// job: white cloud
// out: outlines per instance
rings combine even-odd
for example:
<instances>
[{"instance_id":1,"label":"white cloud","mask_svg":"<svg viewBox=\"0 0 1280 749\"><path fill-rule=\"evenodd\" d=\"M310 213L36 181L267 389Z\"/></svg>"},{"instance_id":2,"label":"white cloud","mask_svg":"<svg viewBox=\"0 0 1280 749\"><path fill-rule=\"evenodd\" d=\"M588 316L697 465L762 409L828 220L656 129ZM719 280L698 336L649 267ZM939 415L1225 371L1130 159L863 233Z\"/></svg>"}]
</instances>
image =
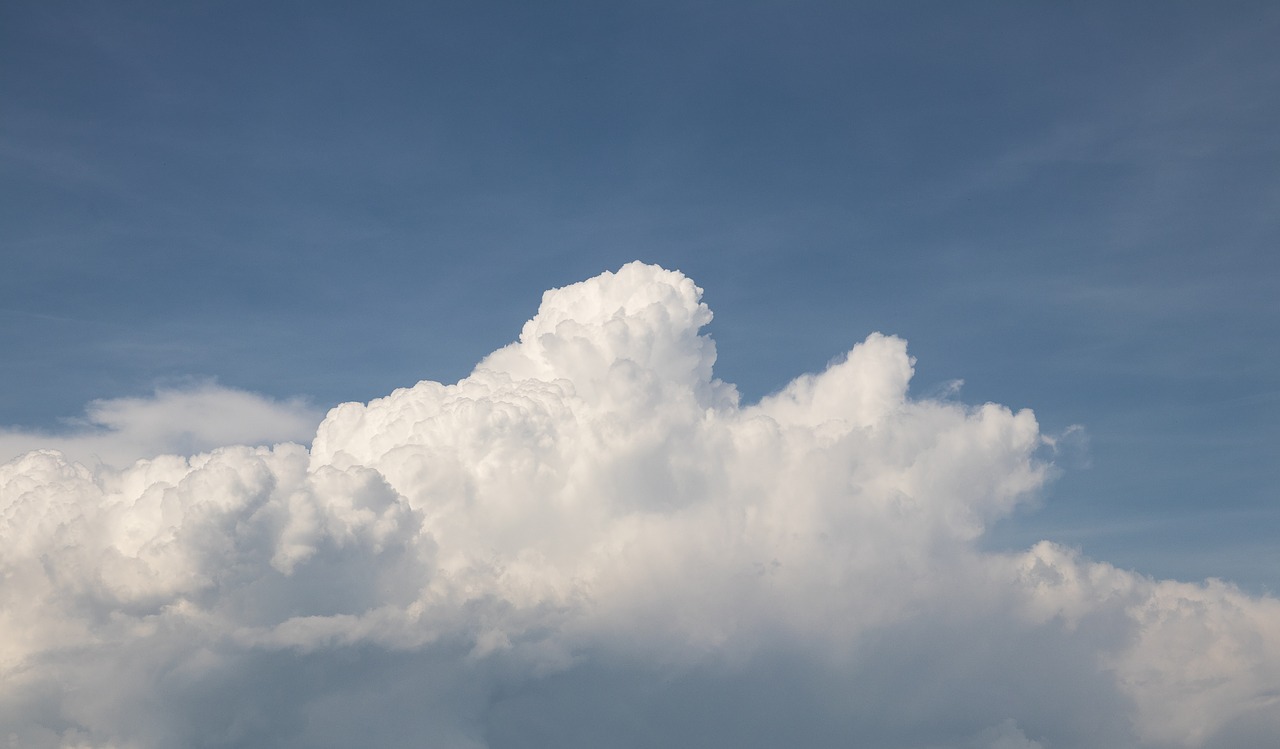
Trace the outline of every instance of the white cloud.
<instances>
[{"instance_id":1,"label":"white cloud","mask_svg":"<svg viewBox=\"0 0 1280 749\"><path fill-rule=\"evenodd\" d=\"M712 317L692 282L678 273L633 263L612 274L550 292L517 341L488 357L456 385L423 382L367 404L339 405L321 423L311 446L233 447L88 471L54 452L34 452L0 467L0 722L21 746L557 746L825 746L1041 748L1247 746L1280 737L1280 601L1246 596L1226 583L1163 583L1085 559L1047 541L1022 554L986 554L974 543L990 523L1033 497L1052 469L1038 458L1045 443L1031 412L907 397L913 362L900 339L874 334L820 374L802 376L778 393L748 406L712 374L715 344L697 331ZM116 419L119 435L170 433L166 421Z\"/></svg>"},{"instance_id":2,"label":"white cloud","mask_svg":"<svg viewBox=\"0 0 1280 749\"><path fill-rule=\"evenodd\" d=\"M55 433L0 427L0 460L8 460L35 449L58 449L70 459L90 465L102 463L120 468L140 458L148 458L167 453L190 454L233 444L271 444L283 441L308 441L323 415L301 400L277 401L258 394L224 387L212 382L198 382L183 386L159 388L149 397L127 397L92 401L81 418L68 421L68 429Z\"/></svg>"}]
</instances>

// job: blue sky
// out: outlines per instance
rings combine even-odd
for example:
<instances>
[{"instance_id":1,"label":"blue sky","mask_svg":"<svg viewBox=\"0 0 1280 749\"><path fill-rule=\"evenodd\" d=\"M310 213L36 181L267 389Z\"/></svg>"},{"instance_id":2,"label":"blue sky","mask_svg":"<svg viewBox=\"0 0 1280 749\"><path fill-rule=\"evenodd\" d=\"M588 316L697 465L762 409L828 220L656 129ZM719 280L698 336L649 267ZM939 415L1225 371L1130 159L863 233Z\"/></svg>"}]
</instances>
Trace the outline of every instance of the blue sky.
<instances>
[{"instance_id":1,"label":"blue sky","mask_svg":"<svg viewBox=\"0 0 1280 749\"><path fill-rule=\"evenodd\" d=\"M906 337L918 362L913 392L928 396L963 378L957 399L1032 408L1048 434L1082 424L1040 509L1022 512L990 534L989 544L1013 549L1050 537L1127 568L1186 580L1222 575L1256 591L1280 589L1279 533L1280 149L1280 14L1269 3L877 4L841 3L126 3L7 2L0 11L0 331L0 425L53 430L93 399L135 396L194 378L281 398L304 396L318 407L372 398L425 378L451 382L516 334L544 291L641 259L683 271L705 289L720 354L716 372L753 400L824 364L876 329Z\"/></svg>"}]
</instances>

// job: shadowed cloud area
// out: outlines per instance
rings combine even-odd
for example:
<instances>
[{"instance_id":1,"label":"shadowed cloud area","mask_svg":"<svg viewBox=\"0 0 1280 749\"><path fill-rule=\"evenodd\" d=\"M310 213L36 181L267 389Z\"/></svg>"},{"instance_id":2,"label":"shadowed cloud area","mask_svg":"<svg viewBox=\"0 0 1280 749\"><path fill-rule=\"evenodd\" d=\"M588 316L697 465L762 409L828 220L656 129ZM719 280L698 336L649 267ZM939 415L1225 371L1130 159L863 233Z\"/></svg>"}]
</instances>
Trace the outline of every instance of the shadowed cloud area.
<instances>
[{"instance_id":1,"label":"shadowed cloud area","mask_svg":"<svg viewBox=\"0 0 1280 749\"><path fill-rule=\"evenodd\" d=\"M1245 594L1228 583L1159 581L1088 559L1048 540L1018 553L983 552L978 543L990 524L1036 496L1053 472L1053 445L1030 411L908 396L914 364L902 339L874 333L826 367L753 404L714 376L715 343L699 331L712 319L694 282L677 272L635 262L587 281L547 292L517 341L487 356L456 385L425 381L370 402L331 409L310 441L144 458L128 466L38 449L0 467L0 723L21 747L779 747L1061 749L1101 747L1255 747L1280 741L1280 601ZM178 438L203 451L212 435L272 443L310 424L305 408L207 387L206 398L244 406L221 414L232 424L200 424L158 432L144 416L153 408L208 422L199 394L162 392L151 402L97 404L86 418L101 427L93 454L130 458Z\"/></svg>"}]
</instances>

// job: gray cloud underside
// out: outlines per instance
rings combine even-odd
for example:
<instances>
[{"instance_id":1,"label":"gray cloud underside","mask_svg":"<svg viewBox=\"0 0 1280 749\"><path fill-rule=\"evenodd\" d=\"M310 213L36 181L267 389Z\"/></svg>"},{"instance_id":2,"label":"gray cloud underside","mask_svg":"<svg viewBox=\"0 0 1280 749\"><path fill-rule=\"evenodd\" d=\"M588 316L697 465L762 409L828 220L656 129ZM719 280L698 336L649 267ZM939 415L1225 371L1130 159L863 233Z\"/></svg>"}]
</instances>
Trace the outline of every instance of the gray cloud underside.
<instances>
[{"instance_id":1,"label":"gray cloud underside","mask_svg":"<svg viewBox=\"0 0 1280 749\"><path fill-rule=\"evenodd\" d=\"M1280 601L1245 595L1229 583L1158 581L1090 560L1047 541L1019 554L983 553L975 543L989 524L1035 496L1052 469L1033 413L908 396L913 364L901 339L874 334L819 374L804 376L757 404L741 405L733 387L714 378L715 343L698 332L712 318L693 282L678 273L636 263L548 294L516 342L492 354L455 386L425 381L369 403L333 408L306 447L223 447L189 457L163 455L120 468L78 465L56 450L31 452L0 467L0 723L21 747L539 747L776 746L992 749L1119 747L1255 747L1280 740Z\"/></svg>"}]
</instances>

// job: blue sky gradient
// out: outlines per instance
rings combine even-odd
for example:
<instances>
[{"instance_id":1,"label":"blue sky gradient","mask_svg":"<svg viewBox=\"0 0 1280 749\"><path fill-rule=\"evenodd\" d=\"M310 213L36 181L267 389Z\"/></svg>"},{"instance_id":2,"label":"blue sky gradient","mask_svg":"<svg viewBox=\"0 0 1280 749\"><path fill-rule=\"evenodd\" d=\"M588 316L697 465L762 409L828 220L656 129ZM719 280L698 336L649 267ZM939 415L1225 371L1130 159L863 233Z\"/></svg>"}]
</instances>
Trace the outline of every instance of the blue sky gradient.
<instances>
[{"instance_id":1,"label":"blue sky gradient","mask_svg":"<svg viewBox=\"0 0 1280 749\"><path fill-rule=\"evenodd\" d=\"M1272 3L875 4L817 3L128 3L8 2L0 10L0 425L53 429L93 399L135 396L194 376L282 399L302 395L319 407L376 397L424 378L451 382L516 335L543 292L638 259L682 270L706 290L721 376L753 401L879 330L907 338L918 361L914 392L934 395L963 378L957 399L1032 408L1049 434L1084 425L1067 443L1043 506L1005 522L987 541L1005 549L1051 537L1118 565L1165 578L1226 577L1255 592L1280 590L1280 79L1280 13Z\"/></svg>"}]
</instances>

